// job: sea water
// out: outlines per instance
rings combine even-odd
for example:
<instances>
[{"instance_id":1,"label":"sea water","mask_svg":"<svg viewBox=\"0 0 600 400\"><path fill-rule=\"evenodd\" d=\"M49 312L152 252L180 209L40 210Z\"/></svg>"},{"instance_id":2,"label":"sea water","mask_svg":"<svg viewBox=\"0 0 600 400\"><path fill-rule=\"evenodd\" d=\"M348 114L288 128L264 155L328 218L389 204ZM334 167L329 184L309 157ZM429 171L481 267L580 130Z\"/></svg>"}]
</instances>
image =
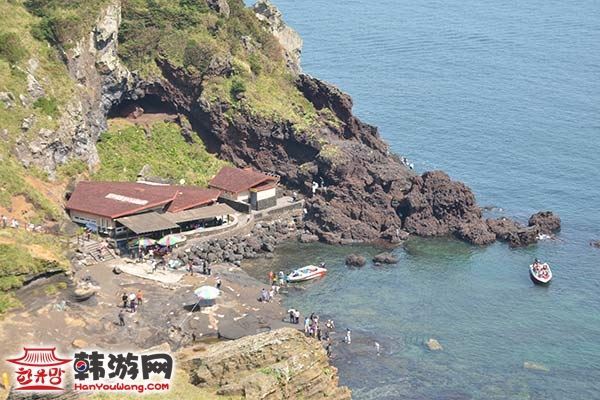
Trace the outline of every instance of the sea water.
<instances>
[{"instance_id":1,"label":"sea water","mask_svg":"<svg viewBox=\"0 0 600 400\"><path fill-rule=\"evenodd\" d=\"M588 243L600 236L600 3L595 0L572 1L536 0L521 1L455 0L440 1L274 0L288 22L304 38L303 71L328 81L352 95L357 116L377 126L395 153L408 157L419 171L441 169L473 188L480 204L498 207L493 215L506 215L525 222L530 214L546 208L560 214L564 226L558 237L524 249L510 249L503 243L480 248L448 239L414 239L394 251L400 262L394 266L349 268L344 265L345 255L353 250L371 258L378 249L288 244L258 274L269 268L288 270L311 262L326 261L330 271L326 278L289 293L287 304L334 318L339 329L353 329L353 344L336 346L334 353L342 384L352 387L355 399L600 399L600 251ZM535 287L528 278L527 266L535 256L551 264L555 277L549 287ZM430 351L424 343L434 337L443 347L443 351ZM381 356L376 354L374 341L381 344Z\"/></svg>"}]
</instances>

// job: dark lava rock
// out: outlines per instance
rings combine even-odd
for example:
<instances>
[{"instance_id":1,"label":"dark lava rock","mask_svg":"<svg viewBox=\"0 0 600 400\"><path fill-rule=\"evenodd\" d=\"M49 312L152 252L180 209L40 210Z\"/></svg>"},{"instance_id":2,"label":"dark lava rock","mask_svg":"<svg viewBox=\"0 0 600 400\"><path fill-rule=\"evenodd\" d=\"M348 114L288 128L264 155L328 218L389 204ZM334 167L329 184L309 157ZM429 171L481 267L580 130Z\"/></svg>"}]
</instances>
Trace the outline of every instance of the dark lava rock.
<instances>
[{"instance_id":1,"label":"dark lava rock","mask_svg":"<svg viewBox=\"0 0 600 400\"><path fill-rule=\"evenodd\" d=\"M561 226L561 218L550 211L543 211L532 215L529 220L528 223L529 226L538 226L540 233L546 234L550 234L560 230Z\"/></svg>"},{"instance_id":2,"label":"dark lava rock","mask_svg":"<svg viewBox=\"0 0 600 400\"><path fill-rule=\"evenodd\" d=\"M394 264L398 262L398 260L393 254L388 252L378 254L373 258L373 262L381 264Z\"/></svg>"},{"instance_id":3,"label":"dark lava rock","mask_svg":"<svg viewBox=\"0 0 600 400\"><path fill-rule=\"evenodd\" d=\"M270 253L274 251L275 249L274 245L270 243L264 243L261 248L265 251Z\"/></svg>"},{"instance_id":4,"label":"dark lava rock","mask_svg":"<svg viewBox=\"0 0 600 400\"><path fill-rule=\"evenodd\" d=\"M527 246L531 244L537 243L539 234L539 230L537 226L518 229L516 232L511 233L508 239L509 245L512 247L520 247Z\"/></svg>"},{"instance_id":5,"label":"dark lava rock","mask_svg":"<svg viewBox=\"0 0 600 400\"><path fill-rule=\"evenodd\" d=\"M475 197L471 190L463 183L451 180L448 175L441 171L425 172L421 177L414 177L411 181L412 185L400 205L400 212L406 216L404 223L404 230L422 236L436 236L457 233L465 222L476 223L481 220L481 210L476 204ZM463 236L466 240L470 240L470 236ZM484 230L480 226L479 230Z\"/></svg>"},{"instance_id":6,"label":"dark lava rock","mask_svg":"<svg viewBox=\"0 0 600 400\"><path fill-rule=\"evenodd\" d=\"M345 260L345 264L349 266L353 266L360 267L364 266L366 263L366 259L364 256L353 253L347 256Z\"/></svg>"},{"instance_id":7,"label":"dark lava rock","mask_svg":"<svg viewBox=\"0 0 600 400\"><path fill-rule=\"evenodd\" d=\"M499 218L497 219L487 219L486 222L491 231L496 235L499 240L508 241L511 234L515 233L519 230L523 228L523 226L516 222L510 219L506 218Z\"/></svg>"},{"instance_id":8,"label":"dark lava rock","mask_svg":"<svg viewBox=\"0 0 600 400\"><path fill-rule=\"evenodd\" d=\"M492 232L486 223L482 220L477 220L476 222L468 223L461 224L455 234L459 238L470 243L478 245L486 245L495 242L496 238L496 234Z\"/></svg>"}]
</instances>

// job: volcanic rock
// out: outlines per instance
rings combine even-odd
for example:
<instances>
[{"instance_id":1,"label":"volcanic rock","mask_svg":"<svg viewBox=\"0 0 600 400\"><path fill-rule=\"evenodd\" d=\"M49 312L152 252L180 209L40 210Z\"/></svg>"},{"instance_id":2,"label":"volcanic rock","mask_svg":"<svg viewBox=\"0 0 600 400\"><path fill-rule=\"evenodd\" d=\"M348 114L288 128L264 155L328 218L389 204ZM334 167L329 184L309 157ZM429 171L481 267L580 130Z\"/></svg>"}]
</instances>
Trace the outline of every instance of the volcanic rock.
<instances>
[{"instance_id":1,"label":"volcanic rock","mask_svg":"<svg viewBox=\"0 0 600 400\"><path fill-rule=\"evenodd\" d=\"M509 245L512 247L520 247L527 246L531 244L537 243L539 234L539 228L536 226L523 228L511 233L508 238Z\"/></svg>"},{"instance_id":2,"label":"volcanic rock","mask_svg":"<svg viewBox=\"0 0 600 400\"><path fill-rule=\"evenodd\" d=\"M304 233L300 235L298 239L301 243L311 243L316 242L320 239L319 238L318 236L313 234L308 234Z\"/></svg>"},{"instance_id":3,"label":"volcanic rock","mask_svg":"<svg viewBox=\"0 0 600 400\"><path fill-rule=\"evenodd\" d=\"M515 233L519 230L523 228L522 225L510 219L502 217L504 218L492 219L487 219L486 222L491 231L494 233L499 240L508 241L511 234Z\"/></svg>"},{"instance_id":4,"label":"volcanic rock","mask_svg":"<svg viewBox=\"0 0 600 400\"><path fill-rule=\"evenodd\" d=\"M366 263L366 258L363 256L358 254L352 253L347 256L345 260L345 264L349 266L353 266L360 267L364 266Z\"/></svg>"},{"instance_id":5,"label":"volcanic rock","mask_svg":"<svg viewBox=\"0 0 600 400\"><path fill-rule=\"evenodd\" d=\"M398 259L393 254L388 252L378 254L373 258L373 262L383 264L394 264L398 262Z\"/></svg>"},{"instance_id":6,"label":"volcanic rock","mask_svg":"<svg viewBox=\"0 0 600 400\"><path fill-rule=\"evenodd\" d=\"M465 223L461 224L455 234L459 238L470 243L478 245L485 245L493 243L496 239L496 235L482 219L481 219L471 223Z\"/></svg>"},{"instance_id":7,"label":"volcanic rock","mask_svg":"<svg viewBox=\"0 0 600 400\"><path fill-rule=\"evenodd\" d=\"M561 229L561 219L551 211L543 211L532 215L529 220L528 223L529 226L536 226L539 228L539 232L543 234L551 234Z\"/></svg>"}]
</instances>

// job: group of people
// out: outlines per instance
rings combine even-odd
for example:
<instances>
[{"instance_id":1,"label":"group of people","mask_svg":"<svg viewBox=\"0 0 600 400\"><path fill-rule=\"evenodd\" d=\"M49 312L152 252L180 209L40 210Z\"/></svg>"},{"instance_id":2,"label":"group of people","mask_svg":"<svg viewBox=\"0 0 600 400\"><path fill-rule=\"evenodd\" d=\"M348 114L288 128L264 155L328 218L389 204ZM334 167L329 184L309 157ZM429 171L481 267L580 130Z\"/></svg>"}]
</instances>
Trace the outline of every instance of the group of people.
<instances>
[{"instance_id":1,"label":"group of people","mask_svg":"<svg viewBox=\"0 0 600 400\"><path fill-rule=\"evenodd\" d=\"M268 275L268 282L271 286L269 290L262 288L261 291L260 296L258 300L262 302L270 302L275 296L279 294L281 287L286 285L285 274L281 270L277 275L271 270Z\"/></svg>"},{"instance_id":2,"label":"group of people","mask_svg":"<svg viewBox=\"0 0 600 400\"><path fill-rule=\"evenodd\" d=\"M0 226L4 229L9 228L18 229L21 227L21 223L17 219L13 218L9 220L9 218L5 215L0 215ZM36 225L30 222L25 225L25 229L30 232L42 232L43 229L42 226Z\"/></svg>"},{"instance_id":3,"label":"group of people","mask_svg":"<svg viewBox=\"0 0 600 400\"><path fill-rule=\"evenodd\" d=\"M542 278L548 278L549 274L549 269L547 265L548 264L542 263L536 258L534 261L533 266L533 270L536 275Z\"/></svg>"},{"instance_id":4,"label":"group of people","mask_svg":"<svg viewBox=\"0 0 600 400\"><path fill-rule=\"evenodd\" d=\"M279 292L279 286L275 285L273 285L269 291L264 288L261 289L260 298L259 296L258 301L263 302L271 302L274 298Z\"/></svg>"},{"instance_id":5,"label":"group of people","mask_svg":"<svg viewBox=\"0 0 600 400\"><path fill-rule=\"evenodd\" d=\"M122 310L128 310L132 313L135 313L138 307L142 305L143 301L143 294L141 288L135 293L131 292L128 294L124 291L121 297L122 305Z\"/></svg>"}]
</instances>

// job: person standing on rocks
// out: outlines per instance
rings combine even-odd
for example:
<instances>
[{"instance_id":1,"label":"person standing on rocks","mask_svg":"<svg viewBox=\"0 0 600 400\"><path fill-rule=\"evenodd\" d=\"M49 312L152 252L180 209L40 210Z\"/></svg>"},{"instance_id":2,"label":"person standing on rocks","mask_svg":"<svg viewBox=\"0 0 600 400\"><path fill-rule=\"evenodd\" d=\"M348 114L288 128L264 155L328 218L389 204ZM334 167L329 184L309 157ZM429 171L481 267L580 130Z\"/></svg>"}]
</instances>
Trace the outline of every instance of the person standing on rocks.
<instances>
[{"instance_id":1,"label":"person standing on rocks","mask_svg":"<svg viewBox=\"0 0 600 400\"><path fill-rule=\"evenodd\" d=\"M123 309L126 309L128 304L128 297L126 293L124 291L121 298L123 305Z\"/></svg>"},{"instance_id":2,"label":"person standing on rocks","mask_svg":"<svg viewBox=\"0 0 600 400\"><path fill-rule=\"evenodd\" d=\"M143 301L143 296L142 291L143 290L139 289L136 296L137 300L138 307L139 306L141 306Z\"/></svg>"},{"instance_id":3,"label":"person standing on rocks","mask_svg":"<svg viewBox=\"0 0 600 400\"><path fill-rule=\"evenodd\" d=\"M295 310L294 313L295 324L299 324L300 312L297 310Z\"/></svg>"},{"instance_id":4,"label":"person standing on rocks","mask_svg":"<svg viewBox=\"0 0 600 400\"><path fill-rule=\"evenodd\" d=\"M125 326L124 313L124 309L120 309L119 313L118 314L119 322L119 326Z\"/></svg>"},{"instance_id":5,"label":"person standing on rocks","mask_svg":"<svg viewBox=\"0 0 600 400\"><path fill-rule=\"evenodd\" d=\"M347 344L351 344L351 331L348 327L346 331L345 341Z\"/></svg>"},{"instance_id":6,"label":"person standing on rocks","mask_svg":"<svg viewBox=\"0 0 600 400\"><path fill-rule=\"evenodd\" d=\"M274 272L272 271L270 271L268 275L268 281L270 285L273 281L274 276Z\"/></svg>"},{"instance_id":7,"label":"person standing on rocks","mask_svg":"<svg viewBox=\"0 0 600 400\"><path fill-rule=\"evenodd\" d=\"M217 275L216 280L216 287L219 291L220 290L222 283L221 279L219 275Z\"/></svg>"},{"instance_id":8,"label":"person standing on rocks","mask_svg":"<svg viewBox=\"0 0 600 400\"><path fill-rule=\"evenodd\" d=\"M3 228L7 228L8 224L8 217L7 219L6 215L2 215L1 219L2 227Z\"/></svg>"},{"instance_id":9,"label":"person standing on rocks","mask_svg":"<svg viewBox=\"0 0 600 400\"><path fill-rule=\"evenodd\" d=\"M193 276L193 266L191 261L189 262L188 263L188 270L190 274L190 276Z\"/></svg>"}]
</instances>

